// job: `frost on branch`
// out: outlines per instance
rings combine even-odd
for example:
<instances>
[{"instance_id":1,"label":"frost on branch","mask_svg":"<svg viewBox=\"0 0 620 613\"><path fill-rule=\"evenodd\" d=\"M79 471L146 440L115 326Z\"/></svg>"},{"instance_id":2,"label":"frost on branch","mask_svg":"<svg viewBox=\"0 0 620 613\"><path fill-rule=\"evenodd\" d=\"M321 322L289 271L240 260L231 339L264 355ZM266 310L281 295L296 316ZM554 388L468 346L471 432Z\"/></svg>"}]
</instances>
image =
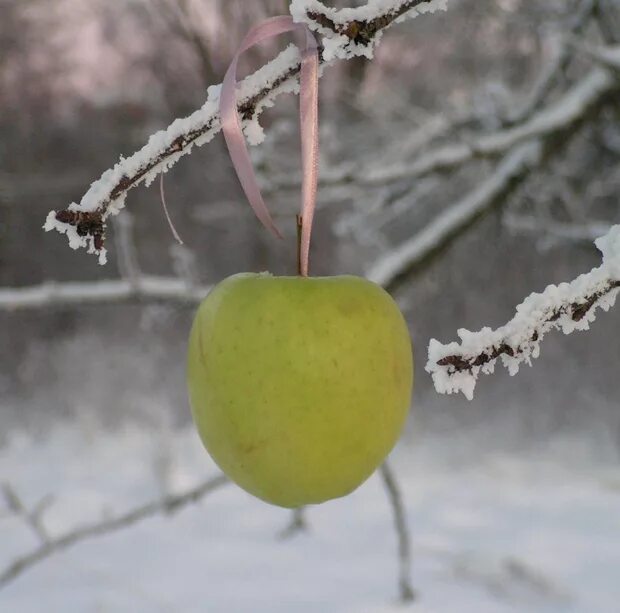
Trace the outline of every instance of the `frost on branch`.
<instances>
[{"instance_id":1,"label":"frost on branch","mask_svg":"<svg viewBox=\"0 0 620 613\"><path fill-rule=\"evenodd\" d=\"M191 153L194 146L200 146L211 141L221 128L218 114L220 85L209 87L207 100L203 106L188 117L176 120L166 129L152 135L145 146L128 158L121 158L114 167L108 170L92 184L79 203L73 203L64 211L50 211L44 226L45 231L56 230L67 235L71 249L86 247L90 253L98 254L100 264L106 264L106 251L103 245L106 219L111 215L117 215L125 205L125 200L129 189L143 183L148 186L161 173L165 172L184 155ZM275 98L281 93L298 91L298 82L287 78L299 65L299 53L296 45L290 45L272 61L242 81L238 90L239 109L243 120L243 126L249 141L253 144L260 142L260 125L257 130L257 115L267 107L273 105ZM96 220L98 225L94 232L89 220Z\"/></svg>"},{"instance_id":2,"label":"frost on branch","mask_svg":"<svg viewBox=\"0 0 620 613\"><path fill-rule=\"evenodd\" d=\"M123 158L94 182L79 203L72 203L66 210L50 212L44 226L45 231L56 230L67 235L71 248L86 247L89 253L98 254L100 264L106 263L105 238L106 220L111 215L117 215L124 206L128 191L141 183L150 184L158 174L165 172L183 156L191 152L194 146L200 146L210 141L220 130L218 107L220 88L219 84L209 88L207 102L189 117L175 120L167 129L153 134L143 148L128 158ZM366 6L336 11L315 0L293 0L290 11L297 21L304 23L322 35L322 66L333 59L344 59L358 55L369 57L383 30L390 25L407 17L446 8L447 0L370 0ZM300 59L297 46L291 45L273 60L242 81L238 88L238 109L247 138L251 144L259 144L263 139L262 129L258 123L258 118L263 109L273 105L279 94L290 92L297 93ZM97 222L95 229L88 223L93 221Z\"/></svg>"},{"instance_id":3,"label":"frost on branch","mask_svg":"<svg viewBox=\"0 0 620 613\"><path fill-rule=\"evenodd\" d=\"M372 58L374 49L381 39L384 29L393 23L425 13L432 13L438 10L447 10L447 0L370 0L362 7L339 9L327 7L319 0L292 0L290 10L295 21L308 23L309 27L323 36L323 57L326 62L336 59L347 59L357 56Z\"/></svg>"},{"instance_id":4,"label":"frost on branch","mask_svg":"<svg viewBox=\"0 0 620 613\"><path fill-rule=\"evenodd\" d=\"M444 345L434 339L430 340L426 369L432 376L437 392L448 394L461 391L468 399L472 399L479 374L492 374L499 358L513 376L518 372L520 364L524 362L531 365L531 360L540 355L540 343L547 332L558 328L568 335L576 330L587 330L595 318L597 306L606 311L613 305L620 289L620 225L614 225L606 235L596 240L595 244L604 256L602 265L568 283L548 286L542 293L530 295L517 309L515 317L504 326L495 330L486 327L475 333L462 328L458 332L461 342L454 342Z\"/></svg>"}]
</instances>

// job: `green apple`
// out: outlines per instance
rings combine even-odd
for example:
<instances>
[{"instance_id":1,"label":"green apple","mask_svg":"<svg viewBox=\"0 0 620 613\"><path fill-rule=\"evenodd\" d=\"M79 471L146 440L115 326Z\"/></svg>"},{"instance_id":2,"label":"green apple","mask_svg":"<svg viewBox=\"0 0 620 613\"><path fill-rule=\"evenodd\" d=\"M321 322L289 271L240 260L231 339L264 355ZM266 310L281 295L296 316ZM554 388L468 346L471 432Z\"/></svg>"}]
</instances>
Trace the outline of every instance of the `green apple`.
<instances>
[{"instance_id":1,"label":"green apple","mask_svg":"<svg viewBox=\"0 0 620 613\"><path fill-rule=\"evenodd\" d=\"M217 285L200 305L191 330L188 354L188 390L193 417L204 446L221 469L243 489L268 502L289 508L318 503L350 493L369 477L394 446L402 430L409 407L413 378L411 342L405 320L391 297L378 285L355 276L321 277L276 277L266 273L245 274L231 276Z\"/></svg>"}]
</instances>

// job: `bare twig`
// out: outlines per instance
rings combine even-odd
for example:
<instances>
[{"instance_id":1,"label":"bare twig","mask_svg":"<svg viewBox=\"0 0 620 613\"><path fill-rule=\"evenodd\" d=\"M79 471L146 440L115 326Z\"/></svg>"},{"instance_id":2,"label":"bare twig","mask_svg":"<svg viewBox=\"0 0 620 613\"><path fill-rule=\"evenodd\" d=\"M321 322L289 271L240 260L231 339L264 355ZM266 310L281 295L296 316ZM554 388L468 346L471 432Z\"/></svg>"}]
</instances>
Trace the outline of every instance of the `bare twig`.
<instances>
[{"instance_id":1,"label":"bare twig","mask_svg":"<svg viewBox=\"0 0 620 613\"><path fill-rule=\"evenodd\" d=\"M181 494L169 495L135 508L123 514L111 519L98 522L75 529L61 536L52 537L39 547L12 562L7 568L0 572L0 588L18 577L32 566L46 559L52 555L68 548L86 539L102 535L131 526L137 522L154 515L174 513L189 504L197 502L210 493L228 483L228 479L221 475L210 479Z\"/></svg>"},{"instance_id":2,"label":"bare twig","mask_svg":"<svg viewBox=\"0 0 620 613\"><path fill-rule=\"evenodd\" d=\"M408 527L405 509L401 493L395 475L387 461L385 461L381 466L379 470L385 486L388 498L392 508L398 545L399 575L399 597L402 602L406 602L414 600L415 594L411 584L412 556L411 549L411 539Z\"/></svg>"},{"instance_id":3,"label":"bare twig","mask_svg":"<svg viewBox=\"0 0 620 613\"><path fill-rule=\"evenodd\" d=\"M43 496L35 506L31 509L28 508L16 491L9 483L3 483L1 489L8 509L11 513L20 517L28 524L43 544L49 543L50 539L49 535L43 523L43 515L52 503L54 498L51 494Z\"/></svg>"},{"instance_id":4,"label":"bare twig","mask_svg":"<svg viewBox=\"0 0 620 613\"><path fill-rule=\"evenodd\" d=\"M289 523L279 534L280 539L288 539L302 532L307 531L308 527L307 521L305 515L305 508L303 507L292 509L291 514L291 518Z\"/></svg>"}]
</instances>

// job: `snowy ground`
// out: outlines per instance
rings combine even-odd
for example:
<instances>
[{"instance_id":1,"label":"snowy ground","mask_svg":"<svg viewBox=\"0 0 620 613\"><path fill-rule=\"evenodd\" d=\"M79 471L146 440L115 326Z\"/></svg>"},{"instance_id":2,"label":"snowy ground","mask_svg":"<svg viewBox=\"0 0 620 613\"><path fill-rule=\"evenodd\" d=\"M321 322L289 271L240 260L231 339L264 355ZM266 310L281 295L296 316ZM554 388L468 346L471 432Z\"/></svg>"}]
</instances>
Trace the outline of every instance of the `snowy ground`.
<instances>
[{"instance_id":1,"label":"snowy ground","mask_svg":"<svg viewBox=\"0 0 620 613\"><path fill-rule=\"evenodd\" d=\"M397 603L396 543L391 514L380 479L375 476L351 496L308 510L309 530L284 540L279 534L290 520L290 512L263 504L229 484L171 517L159 516L110 535L90 539L31 568L0 591L1 613L131 612L224 613L332 612L369 613L412 611L418 613L506 613L514 611L616 613L620 599L620 468L581 464L579 469L538 456L527 460L495 455L468 463L446 460L445 445L426 442L400 445L392 459L404 491L414 542L413 582L419 599L406 607ZM114 433L102 433L98 427L72 423L57 427L41 440L13 433L0 452L0 481L9 482L26 502L33 504L45 494L54 493L54 501L44 518L52 535L124 510L170 491L181 491L217 471L204 454L191 429L146 431L134 425ZM11 560L37 545L31 529L5 509L0 515L0 572Z\"/></svg>"}]
</instances>

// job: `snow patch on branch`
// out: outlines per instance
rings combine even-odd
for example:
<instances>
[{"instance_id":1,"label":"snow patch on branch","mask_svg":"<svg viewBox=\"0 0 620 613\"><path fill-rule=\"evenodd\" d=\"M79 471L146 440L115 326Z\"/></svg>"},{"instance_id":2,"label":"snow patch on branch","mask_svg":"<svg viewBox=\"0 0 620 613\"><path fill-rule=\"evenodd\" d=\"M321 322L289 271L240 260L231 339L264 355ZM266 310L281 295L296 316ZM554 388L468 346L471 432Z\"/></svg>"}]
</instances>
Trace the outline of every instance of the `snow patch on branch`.
<instances>
[{"instance_id":1,"label":"snow patch on branch","mask_svg":"<svg viewBox=\"0 0 620 613\"><path fill-rule=\"evenodd\" d=\"M81 236L78 232L76 227L70 224L59 221L56 217L56 211L50 211L42 228L47 232L55 230L62 234L66 234L70 248L76 250L80 248L87 248L87 254L97 254L100 266L107 264L107 250L103 248L96 250L94 237L90 235ZM77 204L73 203L70 207L71 210L80 210Z\"/></svg>"},{"instance_id":2,"label":"snow patch on branch","mask_svg":"<svg viewBox=\"0 0 620 613\"><path fill-rule=\"evenodd\" d=\"M461 392L471 401L479 374L493 374L496 362L500 359L511 375L516 375L522 362L529 364L540 355L540 343L547 332L557 328L566 334L579 330L587 330L595 318L597 306L606 311L613 306L620 288L620 225L614 225L606 235L596 240L595 244L604 257L602 265L568 283L550 285L541 293L533 293L517 308L515 317L505 325L495 330L486 327L475 333L464 329L457 330L460 342L453 342L445 345L434 339L430 341L426 369L432 376L437 392L446 394Z\"/></svg>"},{"instance_id":3,"label":"snow patch on branch","mask_svg":"<svg viewBox=\"0 0 620 613\"><path fill-rule=\"evenodd\" d=\"M92 212L103 209L103 221L113 215L117 215L123 209L128 190L142 183L148 187L160 173L167 172L181 157L192 152L194 146L201 146L211 141L221 128L219 116L219 100L221 85L209 87L207 100L202 107L187 117L177 119L167 129L154 133L143 148L128 158L121 157L114 167L108 170L92 184L79 203L71 203L67 210L74 212ZM291 44L272 61L241 81L238 88L238 103L240 107L263 92L264 96L254 104L252 117L241 121L249 143L254 145L262 142L264 135L257 118L264 109L273 105L278 95L289 92L296 93L300 90L297 80L284 77L300 63L300 55L297 47ZM88 253L99 254L99 264L106 264L106 249L96 250L92 236L80 236L73 225L55 219L56 211L50 211L43 227L47 231L55 230L67 235L71 249L88 248ZM135 178L126 188L118 189L129 177Z\"/></svg>"},{"instance_id":4,"label":"snow patch on branch","mask_svg":"<svg viewBox=\"0 0 620 613\"><path fill-rule=\"evenodd\" d=\"M439 10L447 10L447 0L379 0L369 0L366 5L360 7L339 9L328 7L318 0L291 0L290 12L295 21L306 23L310 28L323 36L323 58L327 62L337 59L348 59L358 56L366 57L372 59L375 47L381 40L383 33L383 27L375 32L369 40L362 42L355 42L345 31L351 24L368 24L379 18L394 15L406 11L393 21L398 23L425 13L433 13ZM309 14L320 15L330 22L330 28L316 19L309 18ZM336 31L332 30L331 23L335 26Z\"/></svg>"},{"instance_id":5,"label":"snow patch on branch","mask_svg":"<svg viewBox=\"0 0 620 613\"><path fill-rule=\"evenodd\" d=\"M160 172L165 172L182 156L191 153L193 146L201 146L209 142L221 129L218 110L221 85L209 87L207 100L202 107L187 117L177 119L166 129L153 134L143 148L129 158L123 158L111 169L104 173L98 181L94 182L77 206L80 211L92 211L97 209L103 201L110 197L114 188L124 176L133 176L147 166L151 160L157 159L171 147L178 138L191 138L191 134L203 131L189 145L177 153L170 155L143 175L140 181L149 186ZM270 89L281 76L298 64L300 59L299 52L295 45L290 45L273 60L242 81L238 88L237 98L240 105L257 95L263 90ZM298 91L298 83L291 83L287 87L283 84L272 91L256 108L256 115L272 104L275 97L284 91ZM107 214L117 214L124 205L124 198L119 198L107 209ZM253 120L243 120L244 127Z\"/></svg>"}]
</instances>

